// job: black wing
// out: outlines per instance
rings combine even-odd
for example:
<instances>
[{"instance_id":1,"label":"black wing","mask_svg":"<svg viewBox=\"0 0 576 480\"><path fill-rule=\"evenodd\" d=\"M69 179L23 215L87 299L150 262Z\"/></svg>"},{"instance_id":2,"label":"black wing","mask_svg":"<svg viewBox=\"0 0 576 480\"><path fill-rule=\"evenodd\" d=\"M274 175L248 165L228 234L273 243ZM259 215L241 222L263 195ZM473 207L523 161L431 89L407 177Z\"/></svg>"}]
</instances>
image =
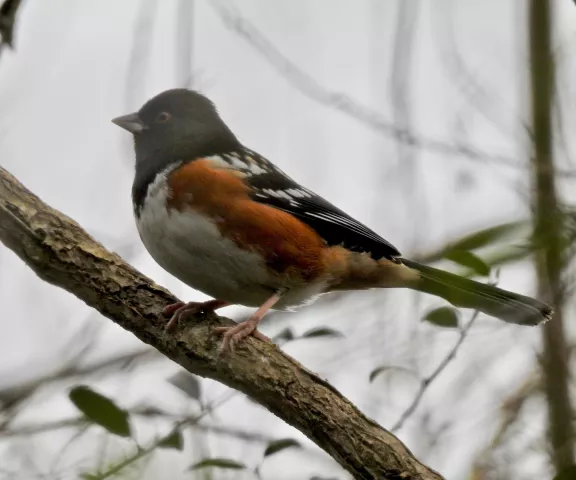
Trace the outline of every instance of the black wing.
<instances>
[{"instance_id":1,"label":"black wing","mask_svg":"<svg viewBox=\"0 0 576 480\"><path fill-rule=\"evenodd\" d=\"M247 176L245 180L252 186L252 200L269 205L292 214L314 229L330 246L341 245L352 251L369 253L374 259L398 257L400 253L395 247L373 231L313 192L301 186L283 172L257 153L247 150L246 156L261 167L261 171Z\"/></svg>"}]
</instances>

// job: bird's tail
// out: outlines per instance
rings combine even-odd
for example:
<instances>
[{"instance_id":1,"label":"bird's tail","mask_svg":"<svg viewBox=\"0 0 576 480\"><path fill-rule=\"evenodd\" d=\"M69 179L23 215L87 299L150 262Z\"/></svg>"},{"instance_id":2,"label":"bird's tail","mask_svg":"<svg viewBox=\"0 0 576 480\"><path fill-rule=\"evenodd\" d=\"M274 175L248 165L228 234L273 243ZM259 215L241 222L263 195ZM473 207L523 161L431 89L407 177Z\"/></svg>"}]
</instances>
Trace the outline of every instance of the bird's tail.
<instances>
[{"instance_id":1,"label":"bird's tail","mask_svg":"<svg viewBox=\"0 0 576 480\"><path fill-rule=\"evenodd\" d=\"M534 326L549 320L552 316L554 310L550 306L532 298L514 293L489 285L474 281L470 279L401 258L401 262L406 266L418 272L420 277L418 281L411 284L410 288L443 298L455 306L477 310L509 323Z\"/></svg>"}]
</instances>

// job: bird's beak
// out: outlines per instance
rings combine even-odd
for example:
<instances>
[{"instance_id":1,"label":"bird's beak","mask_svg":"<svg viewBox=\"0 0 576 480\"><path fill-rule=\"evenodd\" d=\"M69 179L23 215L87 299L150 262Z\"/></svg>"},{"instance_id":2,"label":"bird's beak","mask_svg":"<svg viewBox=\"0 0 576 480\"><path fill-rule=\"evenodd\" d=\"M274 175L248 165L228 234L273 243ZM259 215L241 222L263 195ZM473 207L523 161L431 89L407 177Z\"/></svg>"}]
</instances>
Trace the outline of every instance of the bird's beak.
<instances>
[{"instance_id":1,"label":"bird's beak","mask_svg":"<svg viewBox=\"0 0 576 480\"><path fill-rule=\"evenodd\" d=\"M137 113L133 113L114 118L112 121L115 124L134 134L137 134L148 128L147 125L141 120Z\"/></svg>"}]
</instances>

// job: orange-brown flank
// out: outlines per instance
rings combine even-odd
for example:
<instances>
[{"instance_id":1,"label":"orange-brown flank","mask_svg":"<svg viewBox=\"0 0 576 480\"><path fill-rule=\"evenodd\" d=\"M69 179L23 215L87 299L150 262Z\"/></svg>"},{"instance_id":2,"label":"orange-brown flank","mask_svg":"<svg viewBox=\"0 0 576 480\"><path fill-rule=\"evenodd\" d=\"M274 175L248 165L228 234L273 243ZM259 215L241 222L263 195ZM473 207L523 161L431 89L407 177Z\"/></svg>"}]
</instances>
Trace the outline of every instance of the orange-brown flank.
<instances>
[{"instance_id":1,"label":"orange-brown flank","mask_svg":"<svg viewBox=\"0 0 576 480\"><path fill-rule=\"evenodd\" d=\"M172 194L168 206L181 211L190 208L207 216L214 221L222 235L234 241L240 248L260 252L271 269L279 274L287 275L297 281L311 281L323 273L323 251L326 247L322 238L310 227L290 214L269 206L255 202L249 198L250 187L232 171L215 168L208 159L199 159L186 164L172 172L168 177L167 182Z\"/></svg>"}]
</instances>

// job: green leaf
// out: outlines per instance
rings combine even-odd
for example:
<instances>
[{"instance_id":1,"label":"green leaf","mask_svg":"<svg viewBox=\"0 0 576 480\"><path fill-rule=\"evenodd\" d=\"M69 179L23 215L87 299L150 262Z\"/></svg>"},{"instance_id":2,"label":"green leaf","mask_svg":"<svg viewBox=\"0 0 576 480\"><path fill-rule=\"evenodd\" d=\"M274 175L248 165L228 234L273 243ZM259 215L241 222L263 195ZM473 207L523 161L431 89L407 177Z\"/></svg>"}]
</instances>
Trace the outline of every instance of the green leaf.
<instances>
[{"instance_id":1,"label":"green leaf","mask_svg":"<svg viewBox=\"0 0 576 480\"><path fill-rule=\"evenodd\" d=\"M517 246L501 248L495 251L490 253L485 256L485 262L492 267L498 266L524 259L533 252L532 248L528 245L524 246Z\"/></svg>"},{"instance_id":2,"label":"green leaf","mask_svg":"<svg viewBox=\"0 0 576 480\"><path fill-rule=\"evenodd\" d=\"M575 480L576 478L576 465L572 465L563 470L556 476L555 476L553 480Z\"/></svg>"},{"instance_id":3,"label":"green leaf","mask_svg":"<svg viewBox=\"0 0 576 480\"><path fill-rule=\"evenodd\" d=\"M453 242L419 260L422 263L428 263L435 262L447 257L452 251L471 251L481 248L493 246L501 240L505 238L514 236L515 241L520 239L524 239L528 233L527 227L529 225L527 221L515 221L491 227L477 231ZM521 232L522 229L527 229L526 234Z\"/></svg>"},{"instance_id":4,"label":"green leaf","mask_svg":"<svg viewBox=\"0 0 576 480\"><path fill-rule=\"evenodd\" d=\"M472 270L479 275L484 276L488 276L490 273L490 267L481 259L476 255L468 251L458 250L452 250L447 253L445 257L450 260Z\"/></svg>"},{"instance_id":5,"label":"green leaf","mask_svg":"<svg viewBox=\"0 0 576 480\"><path fill-rule=\"evenodd\" d=\"M372 383L380 374L391 371L399 371L406 372L412 374L414 373L410 369L400 366L390 365L385 366L380 366L371 371L369 377L369 382Z\"/></svg>"},{"instance_id":6,"label":"green leaf","mask_svg":"<svg viewBox=\"0 0 576 480\"><path fill-rule=\"evenodd\" d=\"M289 328L285 328L276 335L274 336L274 340L277 341L283 341L287 342L293 340L294 340L295 337L293 331Z\"/></svg>"},{"instance_id":7,"label":"green leaf","mask_svg":"<svg viewBox=\"0 0 576 480\"><path fill-rule=\"evenodd\" d=\"M198 470L204 468L213 467L227 469L234 469L238 470L247 468L243 464L230 459L222 458L208 458L200 461L190 467L189 470Z\"/></svg>"},{"instance_id":8,"label":"green leaf","mask_svg":"<svg viewBox=\"0 0 576 480\"><path fill-rule=\"evenodd\" d=\"M133 413L143 416L155 417L160 416L167 416L169 415L166 411L154 406L142 406L144 407L139 407L132 410L132 414Z\"/></svg>"},{"instance_id":9,"label":"green leaf","mask_svg":"<svg viewBox=\"0 0 576 480\"><path fill-rule=\"evenodd\" d=\"M494 243L498 240L513 233L517 230L526 225L527 221L514 221L483 229L466 236L451 244L450 250L455 250L468 251L484 247Z\"/></svg>"},{"instance_id":10,"label":"green leaf","mask_svg":"<svg viewBox=\"0 0 576 480\"><path fill-rule=\"evenodd\" d=\"M457 328L459 325L459 319L458 312L454 308L446 306L447 307L441 307L428 312L424 318L424 320L437 326L447 328Z\"/></svg>"},{"instance_id":11,"label":"green leaf","mask_svg":"<svg viewBox=\"0 0 576 480\"><path fill-rule=\"evenodd\" d=\"M80 411L91 421L103 427L111 433L128 438L131 434L128 418L128 413L120 408L110 399L92 390L88 386L80 385L72 389L69 394L69 398Z\"/></svg>"},{"instance_id":12,"label":"green leaf","mask_svg":"<svg viewBox=\"0 0 576 480\"><path fill-rule=\"evenodd\" d=\"M194 375L182 370L178 372L174 375L168 379L169 383L176 387L186 394L187 396L196 400L201 400L201 386L198 378Z\"/></svg>"},{"instance_id":13,"label":"green leaf","mask_svg":"<svg viewBox=\"0 0 576 480\"><path fill-rule=\"evenodd\" d=\"M317 327L319 328L314 328L302 334L301 338L305 338L328 337L343 337L342 333L330 328L326 327Z\"/></svg>"},{"instance_id":14,"label":"green leaf","mask_svg":"<svg viewBox=\"0 0 576 480\"><path fill-rule=\"evenodd\" d=\"M159 447L176 449L181 451L183 448L183 440L182 433L178 430L171 433L159 441L158 445Z\"/></svg>"},{"instance_id":15,"label":"green leaf","mask_svg":"<svg viewBox=\"0 0 576 480\"><path fill-rule=\"evenodd\" d=\"M264 457L270 456L283 450L288 448L295 447L299 448L301 446L299 442L293 439L285 438L287 439L281 439L274 441L270 442L265 450Z\"/></svg>"}]
</instances>

